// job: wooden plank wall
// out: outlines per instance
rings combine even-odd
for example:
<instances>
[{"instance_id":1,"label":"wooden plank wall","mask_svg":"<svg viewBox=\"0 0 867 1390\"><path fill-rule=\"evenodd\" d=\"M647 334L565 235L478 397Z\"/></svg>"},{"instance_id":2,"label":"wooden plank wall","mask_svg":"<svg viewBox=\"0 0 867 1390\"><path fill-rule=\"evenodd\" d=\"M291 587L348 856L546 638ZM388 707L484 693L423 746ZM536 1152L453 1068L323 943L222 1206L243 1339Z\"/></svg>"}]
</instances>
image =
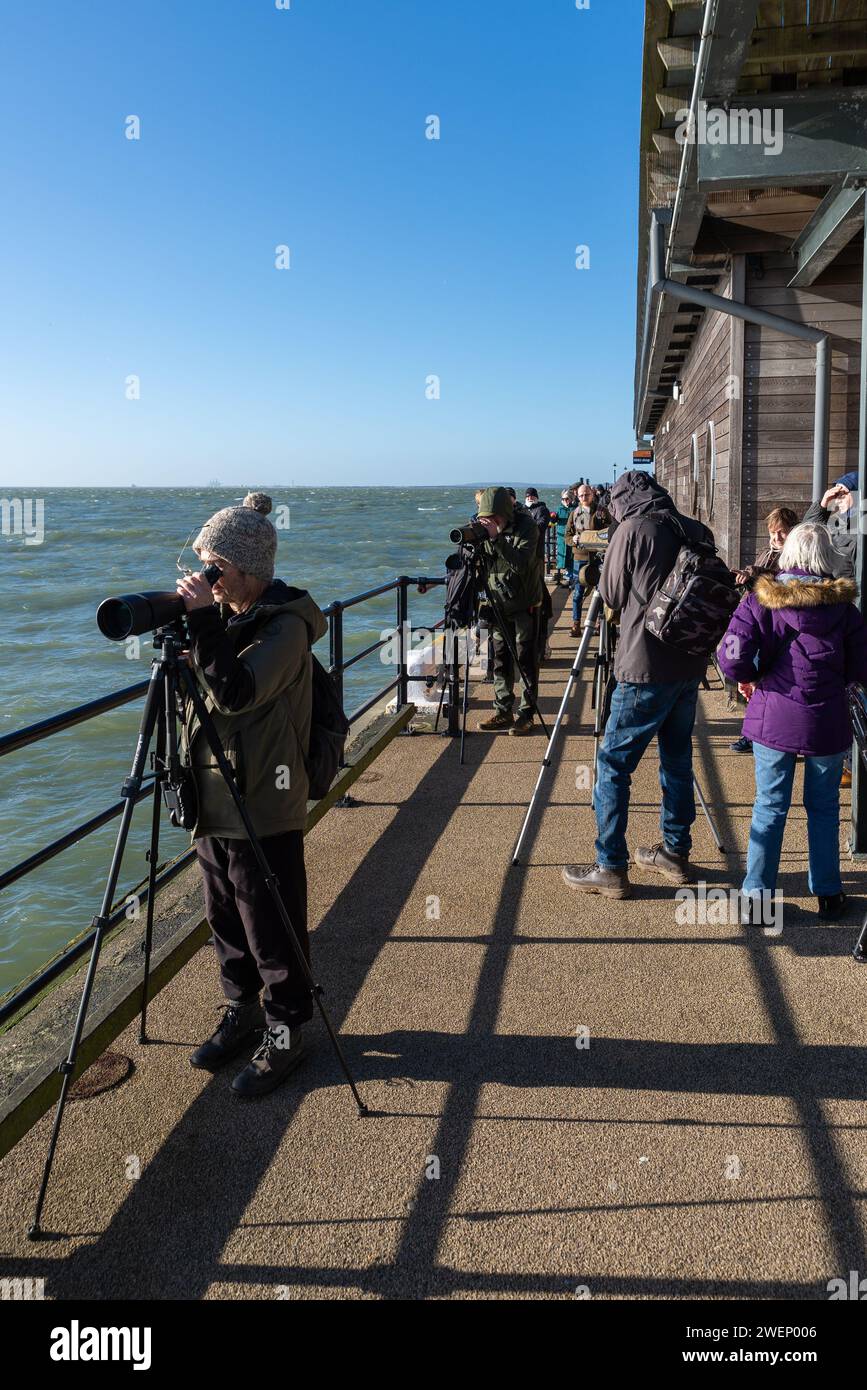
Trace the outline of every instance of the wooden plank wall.
<instances>
[{"instance_id":1,"label":"wooden plank wall","mask_svg":"<svg viewBox=\"0 0 867 1390\"><path fill-rule=\"evenodd\" d=\"M681 373L682 399L667 406L655 438L656 476L684 514L695 516L713 529L721 555L728 556L729 471L729 430L731 395L731 338L729 317L712 313L705 316ZM707 423L713 420L716 443L716 484L711 490ZM697 495L693 483L692 434L698 435L700 474ZM726 295L730 292L724 279L716 292Z\"/></svg>"},{"instance_id":2,"label":"wooden plank wall","mask_svg":"<svg viewBox=\"0 0 867 1390\"><path fill-rule=\"evenodd\" d=\"M780 332L747 324L745 333L743 459L741 541L745 561L766 545L764 518L774 506L791 505L801 516L811 500L815 378L815 352L811 345L794 340ZM861 240L845 248L814 285L798 291L786 288L792 273L790 258L772 253L747 258L746 301L772 312L829 331L832 338L832 383L829 481L857 467L862 258Z\"/></svg>"},{"instance_id":3,"label":"wooden plank wall","mask_svg":"<svg viewBox=\"0 0 867 1390\"><path fill-rule=\"evenodd\" d=\"M780 332L748 324L743 329L743 380L732 354L738 346L728 316L707 313L681 372L682 400L668 404L655 437L656 476L686 515L694 515L712 528L721 554L733 565L750 562L766 544L765 516L776 506L789 504L802 516L811 498L815 378L815 349ZM832 339L832 383L829 482L857 467L859 378L863 243L858 237L809 289L790 290L792 259L776 252L746 257L745 302L830 332ZM743 412L740 497L736 477L729 481L730 425ZM708 474L707 421L715 422L717 462L712 512ZM700 475L697 501L692 480L692 434L698 434ZM722 281L718 293L731 293Z\"/></svg>"}]
</instances>

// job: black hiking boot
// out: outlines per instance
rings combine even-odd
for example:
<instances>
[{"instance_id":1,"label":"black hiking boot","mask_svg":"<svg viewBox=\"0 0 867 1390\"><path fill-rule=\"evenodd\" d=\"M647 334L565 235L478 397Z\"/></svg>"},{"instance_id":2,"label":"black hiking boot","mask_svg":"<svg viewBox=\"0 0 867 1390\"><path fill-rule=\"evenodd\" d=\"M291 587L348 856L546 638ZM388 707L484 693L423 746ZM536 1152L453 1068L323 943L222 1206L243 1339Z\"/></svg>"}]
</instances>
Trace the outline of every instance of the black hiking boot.
<instances>
[{"instance_id":1,"label":"black hiking boot","mask_svg":"<svg viewBox=\"0 0 867 1390\"><path fill-rule=\"evenodd\" d=\"M223 1006L223 1016L215 1032L192 1053L189 1060L193 1067L215 1072L238 1054L249 1040L261 1029L264 1023L264 1015L258 997L251 1001L241 1002L231 1002Z\"/></svg>"},{"instance_id":2,"label":"black hiking boot","mask_svg":"<svg viewBox=\"0 0 867 1390\"><path fill-rule=\"evenodd\" d=\"M233 1080L231 1089L235 1095L243 1099L254 1099L266 1095L282 1083L297 1067L305 1055L306 1048L301 1025L290 1028L288 1025L272 1026L265 1028L261 1044L246 1067Z\"/></svg>"}]
</instances>

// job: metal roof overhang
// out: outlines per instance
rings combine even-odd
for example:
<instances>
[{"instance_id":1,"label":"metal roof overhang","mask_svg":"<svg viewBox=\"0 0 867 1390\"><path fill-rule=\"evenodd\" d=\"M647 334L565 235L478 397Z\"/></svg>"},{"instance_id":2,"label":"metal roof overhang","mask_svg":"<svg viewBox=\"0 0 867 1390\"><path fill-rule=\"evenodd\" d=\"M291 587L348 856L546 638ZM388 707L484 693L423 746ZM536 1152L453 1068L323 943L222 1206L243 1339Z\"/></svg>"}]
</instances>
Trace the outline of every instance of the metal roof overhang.
<instances>
[{"instance_id":1,"label":"metal roof overhang","mask_svg":"<svg viewBox=\"0 0 867 1390\"><path fill-rule=\"evenodd\" d=\"M643 156L639 218L639 316L637 332L635 428L638 439L655 430L702 319L702 310L668 301L648 303L648 234L651 212L671 221L668 207L653 208L655 192L670 199L676 163L681 165L668 260L668 278L703 289L713 284L733 245L750 221L741 200L776 198L778 208L791 207L807 224L792 245L793 231L763 239L795 255L793 286L810 284L863 225L864 202L860 174L867 127L867 87L857 88L867 75L853 65L867 59L867 8L849 0L846 16L830 23L784 24L786 12L780 7L779 25L756 0L714 0L703 66L697 71L702 24L711 12L693 0L647 0L641 142ZM717 158L713 146L678 145L673 133L691 99L706 101L708 108L782 109L786 142L777 170L763 150L729 149ZM734 222L706 216L709 196L715 210ZM811 86L784 91L806 77ZM748 94L738 87L772 89ZM754 28L760 11L763 28ZM828 197L815 206L830 185Z\"/></svg>"}]
</instances>

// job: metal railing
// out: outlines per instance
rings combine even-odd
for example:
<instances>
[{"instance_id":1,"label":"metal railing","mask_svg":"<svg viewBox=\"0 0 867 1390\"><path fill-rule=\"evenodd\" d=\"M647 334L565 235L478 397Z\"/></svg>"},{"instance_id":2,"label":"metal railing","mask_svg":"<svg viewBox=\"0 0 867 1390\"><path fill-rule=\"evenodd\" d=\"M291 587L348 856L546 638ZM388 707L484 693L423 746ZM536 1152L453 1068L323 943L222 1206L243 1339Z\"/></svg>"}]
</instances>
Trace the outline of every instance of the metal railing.
<instances>
[{"instance_id":1,"label":"metal railing","mask_svg":"<svg viewBox=\"0 0 867 1390\"><path fill-rule=\"evenodd\" d=\"M406 707L408 686L407 639L409 586L424 586L424 590L445 584L445 578L399 576L394 580L346 599L333 601L323 612L328 621L329 661L327 669L333 680L342 705L344 700L344 672L375 652L379 652L392 638L387 636L344 658L344 614L352 608L391 592L396 592L397 675L349 715L350 726L393 691L397 692L397 709ZM0 737L0 758L143 697L150 682L145 680ZM0 892L68 849L121 814L126 801L120 800L78 825L0 875ZM91 929L72 943L36 975L4 998L0 1007L0 1027L92 947L95 929ZM195 860L195 849L189 849L156 875L157 891ZM120 924L127 911L126 894L123 903L108 920L111 930ZM135 801L143 801L154 792L152 779L142 786ZM141 906L147 902L147 890L136 895ZM435 632L443 627L442 618L426 630Z\"/></svg>"}]
</instances>

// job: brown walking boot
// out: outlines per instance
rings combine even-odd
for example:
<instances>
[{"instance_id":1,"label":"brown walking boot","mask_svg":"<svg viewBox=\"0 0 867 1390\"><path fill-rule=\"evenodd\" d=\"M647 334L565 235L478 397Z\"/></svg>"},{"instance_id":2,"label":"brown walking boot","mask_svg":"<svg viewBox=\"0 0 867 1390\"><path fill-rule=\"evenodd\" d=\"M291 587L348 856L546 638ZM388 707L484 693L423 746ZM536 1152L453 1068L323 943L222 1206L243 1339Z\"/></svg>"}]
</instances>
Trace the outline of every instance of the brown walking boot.
<instances>
[{"instance_id":1,"label":"brown walking boot","mask_svg":"<svg viewBox=\"0 0 867 1390\"><path fill-rule=\"evenodd\" d=\"M520 714L512 726L509 730L509 736L520 736L532 733L534 726L532 714Z\"/></svg>"},{"instance_id":2,"label":"brown walking boot","mask_svg":"<svg viewBox=\"0 0 867 1390\"><path fill-rule=\"evenodd\" d=\"M636 847L633 856L634 862L641 867L658 873L671 883L682 885L691 881L691 874L688 857L679 855L669 850L662 842L650 847Z\"/></svg>"},{"instance_id":3,"label":"brown walking boot","mask_svg":"<svg viewBox=\"0 0 867 1390\"><path fill-rule=\"evenodd\" d=\"M576 865L568 865L563 868L562 875L564 882L571 888L577 891L601 895L613 899L624 899L632 896L632 886L629 880L627 867L611 868L595 864L588 867Z\"/></svg>"},{"instance_id":4,"label":"brown walking boot","mask_svg":"<svg viewBox=\"0 0 867 1390\"><path fill-rule=\"evenodd\" d=\"M511 727L515 721L511 712L505 712L495 711L494 714L479 723L478 728L481 731L499 731L512 728Z\"/></svg>"}]
</instances>

